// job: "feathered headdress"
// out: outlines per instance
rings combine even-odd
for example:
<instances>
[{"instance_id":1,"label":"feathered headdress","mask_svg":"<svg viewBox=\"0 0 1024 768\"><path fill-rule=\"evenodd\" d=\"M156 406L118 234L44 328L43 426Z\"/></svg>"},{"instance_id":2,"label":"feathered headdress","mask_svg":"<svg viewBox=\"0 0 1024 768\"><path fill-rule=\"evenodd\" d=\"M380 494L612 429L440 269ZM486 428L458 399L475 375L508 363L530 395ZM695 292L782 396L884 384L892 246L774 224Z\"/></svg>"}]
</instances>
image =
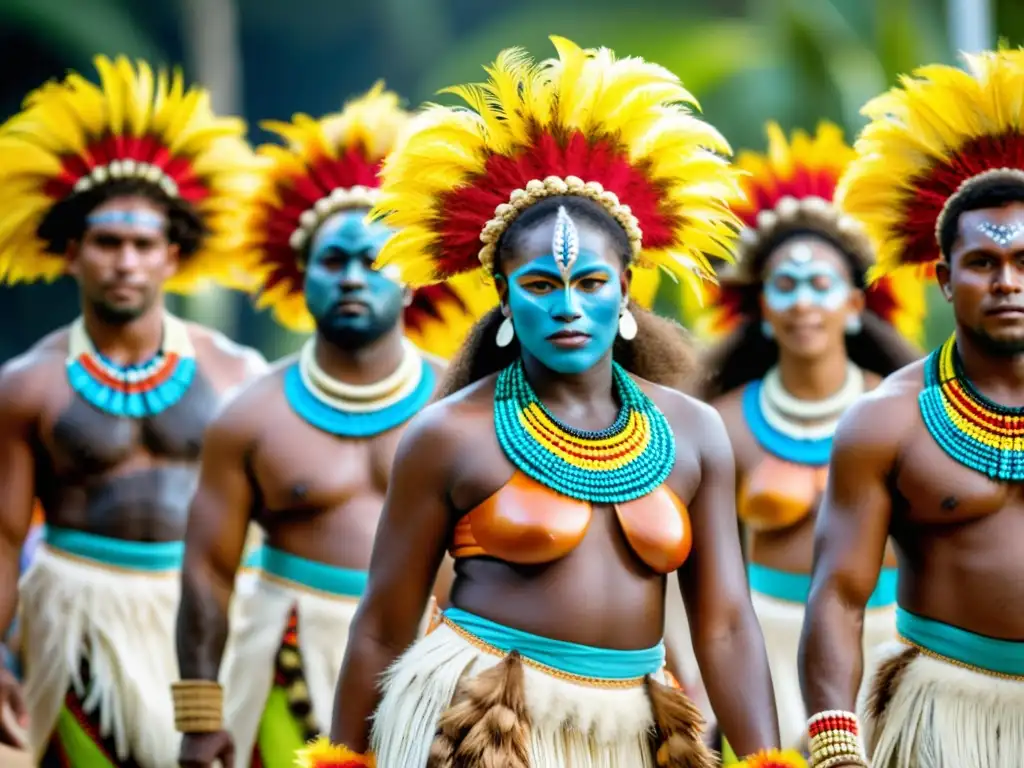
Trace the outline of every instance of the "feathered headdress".
<instances>
[{"instance_id":1,"label":"feathered headdress","mask_svg":"<svg viewBox=\"0 0 1024 768\"><path fill-rule=\"evenodd\" d=\"M965 55L966 71L945 65L924 66L901 78L899 85L868 103L862 111L870 120L855 144L857 155L841 181L837 195L840 204L863 223L878 252L878 263L868 279L890 274L905 265L929 266L941 257L937 236L950 205L960 196L980 184L1007 179L1024 187L1024 49Z\"/></svg>"},{"instance_id":2,"label":"feathered headdress","mask_svg":"<svg viewBox=\"0 0 1024 768\"><path fill-rule=\"evenodd\" d=\"M767 250L789 231L818 231L841 247L861 271L868 271L875 262L870 242L859 223L835 205L834 194L841 174L853 157L853 150L845 143L840 127L827 122L820 123L814 136L797 130L789 141L778 125L773 122L767 125L768 153L740 152L736 165L748 174L742 180L744 196L733 201L733 210L743 222L735 267L723 274L711 308L701 320L701 331L714 336L729 332L756 309ZM867 309L891 324L912 341L921 341L925 311L924 284L915 275L897 275L866 288Z\"/></svg>"},{"instance_id":3,"label":"feathered headdress","mask_svg":"<svg viewBox=\"0 0 1024 768\"><path fill-rule=\"evenodd\" d=\"M724 201L737 190L736 173L721 155L731 151L721 135L682 105L696 103L671 72L637 58L617 59L608 49L584 50L564 38L551 37L559 58L535 64L522 49L506 49L487 70L489 82L446 89L464 100L470 109L429 105L403 143L387 160L382 171L382 197L375 210L399 231L382 249L380 261L399 265L408 283L420 286L482 269L491 272L498 240L514 220L532 204L552 195L576 195L595 200L621 225L629 238L637 267L661 268L693 285L714 277L706 256L729 258L735 220ZM652 294L656 279L639 272L636 288Z\"/></svg>"},{"instance_id":4,"label":"feathered headdress","mask_svg":"<svg viewBox=\"0 0 1024 768\"><path fill-rule=\"evenodd\" d=\"M49 82L28 95L21 111L0 128L0 282L13 283L55 279L66 272L65 253L55 253L38 231L56 207L73 196L114 181L134 179L152 184L169 199L182 201L194 208L207 231L198 250L182 258L178 272L165 286L170 291L188 292L210 279L237 287L241 279L237 211L253 187L254 158L244 138L245 124L241 119L214 115L207 90L185 87L181 71L154 73L147 63L98 56L93 60L99 75L99 86L72 71L62 82Z\"/></svg>"},{"instance_id":5,"label":"feathered headdress","mask_svg":"<svg viewBox=\"0 0 1024 768\"><path fill-rule=\"evenodd\" d=\"M303 255L317 228L334 213L350 208L371 208L379 199L378 169L411 117L400 105L398 96L377 83L368 93L345 104L341 112L319 119L297 114L290 123L269 120L260 125L278 135L284 143L260 146L261 177L248 217L245 236L261 282L257 303L258 307L271 307L277 320L293 331L310 332L315 326L305 304ZM455 351L473 322L496 303L479 281L463 279L416 291L404 317L407 336L425 351L447 358Z\"/></svg>"}]
</instances>

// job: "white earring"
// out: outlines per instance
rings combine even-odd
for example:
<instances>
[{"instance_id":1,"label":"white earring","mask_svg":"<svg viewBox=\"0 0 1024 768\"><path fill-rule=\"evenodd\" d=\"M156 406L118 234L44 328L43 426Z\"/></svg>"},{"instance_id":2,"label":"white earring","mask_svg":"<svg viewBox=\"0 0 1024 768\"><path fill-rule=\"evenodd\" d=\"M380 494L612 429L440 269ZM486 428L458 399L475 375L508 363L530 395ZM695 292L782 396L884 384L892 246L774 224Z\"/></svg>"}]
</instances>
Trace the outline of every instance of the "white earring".
<instances>
[{"instance_id":1,"label":"white earring","mask_svg":"<svg viewBox=\"0 0 1024 768\"><path fill-rule=\"evenodd\" d=\"M856 315L851 315L847 316L845 324L845 331L847 335L855 335L861 332L862 328L862 317L858 314Z\"/></svg>"},{"instance_id":2,"label":"white earring","mask_svg":"<svg viewBox=\"0 0 1024 768\"><path fill-rule=\"evenodd\" d=\"M774 339L774 332L773 328L770 323L766 320L762 320L761 325L761 331L763 336L768 339Z\"/></svg>"},{"instance_id":3,"label":"white earring","mask_svg":"<svg viewBox=\"0 0 1024 768\"><path fill-rule=\"evenodd\" d=\"M628 308L624 308L619 317L618 332L621 338L626 341L632 341L636 336L638 331L638 327L634 316Z\"/></svg>"},{"instance_id":4,"label":"white earring","mask_svg":"<svg viewBox=\"0 0 1024 768\"><path fill-rule=\"evenodd\" d=\"M513 324L510 317L506 316L496 332L495 342L497 346L503 348L511 344L515 334Z\"/></svg>"}]
</instances>

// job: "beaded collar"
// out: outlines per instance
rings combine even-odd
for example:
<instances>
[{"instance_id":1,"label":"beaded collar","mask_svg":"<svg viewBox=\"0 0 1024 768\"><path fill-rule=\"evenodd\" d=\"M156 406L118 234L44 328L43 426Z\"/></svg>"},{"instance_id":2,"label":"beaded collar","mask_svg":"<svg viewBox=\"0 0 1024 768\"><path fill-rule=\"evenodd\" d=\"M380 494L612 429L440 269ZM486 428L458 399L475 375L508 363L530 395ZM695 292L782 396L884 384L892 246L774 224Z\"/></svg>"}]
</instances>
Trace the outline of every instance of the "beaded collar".
<instances>
[{"instance_id":1,"label":"beaded collar","mask_svg":"<svg viewBox=\"0 0 1024 768\"><path fill-rule=\"evenodd\" d=\"M918 398L922 418L929 432L945 453L958 462L995 480L1017 482L1024 480L1024 408L1010 408L994 402L979 392L965 375L953 335L940 348L932 352L925 364L925 384Z\"/></svg>"},{"instance_id":2,"label":"beaded collar","mask_svg":"<svg viewBox=\"0 0 1024 768\"><path fill-rule=\"evenodd\" d=\"M69 383L73 391L97 409L114 416L140 419L154 416L168 409L180 400L193 382L197 369L194 349L184 322L170 314L165 314L161 348L153 358L141 364L122 366L100 354L89 337L82 318L77 318L70 327L68 353L66 367Z\"/></svg>"},{"instance_id":3,"label":"beaded collar","mask_svg":"<svg viewBox=\"0 0 1024 768\"><path fill-rule=\"evenodd\" d=\"M285 372L284 383L285 396L293 410L303 419L320 430L342 437L367 438L386 432L405 423L428 403L434 391L436 377L433 369L411 342L405 340L403 359L395 372L379 382L363 386L347 384L331 377L316 364L311 338L304 346L298 361Z\"/></svg>"},{"instance_id":4,"label":"beaded collar","mask_svg":"<svg viewBox=\"0 0 1024 768\"><path fill-rule=\"evenodd\" d=\"M592 432L577 429L562 423L547 410L527 381L521 361L517 361L500 373L495 386L494 417L498 441L509 460L526 475L563 495L597 504L621 503L647 495L664 482L675 464L675 440L670 426L662 413L621 366L613 362L613 387L621 406L615 422L604 430Z\"/></svg>"}]
</instances>

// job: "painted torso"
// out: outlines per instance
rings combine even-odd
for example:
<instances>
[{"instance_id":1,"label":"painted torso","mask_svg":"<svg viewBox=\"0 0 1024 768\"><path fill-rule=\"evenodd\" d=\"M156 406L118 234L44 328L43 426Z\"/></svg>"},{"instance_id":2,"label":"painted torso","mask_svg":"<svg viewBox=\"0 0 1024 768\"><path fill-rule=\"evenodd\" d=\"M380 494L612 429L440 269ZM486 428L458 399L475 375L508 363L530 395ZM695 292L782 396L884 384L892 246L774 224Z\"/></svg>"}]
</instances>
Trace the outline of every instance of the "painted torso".
<instances>
[{"instance_id":1,"label":"painted torso","mask_svg":"<svg viewBox=\"0 0 1024 768\"><path fill-rule=\"evenodd\" d=\"M241 381L243 367L234 356L210 344L198 344L196 378L178 402L156 415L139 419L121 417L100 411L74 392L68 382L65 362L66 346L58 334L50 351L41 354L39 365L46 367L46 385L39 421L39 451L37 466L37 493L46 511L47 524L57 527L79 529L103 536L144 541L171 541L183 538L190 499L194 490L204 430L214 414L223 395Z\"/></svg>"}]
</instances>

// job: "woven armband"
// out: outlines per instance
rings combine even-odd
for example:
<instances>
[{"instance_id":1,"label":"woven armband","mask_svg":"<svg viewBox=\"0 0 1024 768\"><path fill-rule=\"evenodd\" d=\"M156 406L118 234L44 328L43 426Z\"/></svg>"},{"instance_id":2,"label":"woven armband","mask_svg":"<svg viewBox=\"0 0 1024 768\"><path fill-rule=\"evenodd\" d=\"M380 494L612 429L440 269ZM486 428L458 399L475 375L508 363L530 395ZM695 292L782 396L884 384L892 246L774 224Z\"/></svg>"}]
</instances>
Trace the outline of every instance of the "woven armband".
<instances>
[{"instance_id":1,"label":"woven armband","mask_svg":"<svg viewBox=\"0 0 1024 768\"><path fill-rule=\"evenodd\" d=\"M206 680L186 680L173 683L171 687L174 705L176 731L183 733L213 733L223 729L223 690L217 682Z\"/></svg>"}]
</instances>

